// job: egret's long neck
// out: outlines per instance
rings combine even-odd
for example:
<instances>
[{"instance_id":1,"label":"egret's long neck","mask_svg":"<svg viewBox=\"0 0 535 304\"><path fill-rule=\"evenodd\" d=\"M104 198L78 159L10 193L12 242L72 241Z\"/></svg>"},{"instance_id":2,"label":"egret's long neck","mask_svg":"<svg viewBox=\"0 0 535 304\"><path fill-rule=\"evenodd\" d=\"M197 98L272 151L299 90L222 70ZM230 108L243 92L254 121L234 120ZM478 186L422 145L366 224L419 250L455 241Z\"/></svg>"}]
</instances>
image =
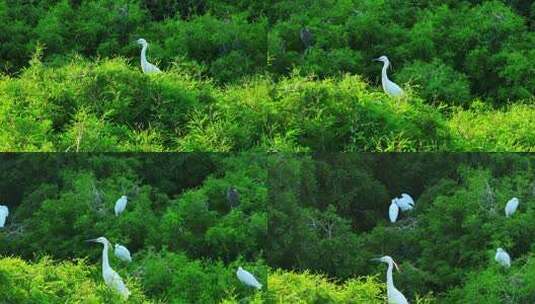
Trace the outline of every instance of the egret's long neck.
<instances>
[{"instance_id":1,"label":"egret's long neck","mask_svg":"<svg viewBox=\"0 0 535 304\"><path fill-rule=\"evenodd\" d=\"M394 288L393 277L393 263L388 263L387 276L387 290Z\"/></svg>"},{"instance_id":2,"label":"egret's long neck","mask_svg":"<svg viewBox=\"0 0 535 304\"><path fill-rule=\"evenodd\" d=\"M148 46L147 44L143 44L143 46L141 52L141 62L142 64L147 62L146 55L146 53Z\"/></svg>"},{"instance_id":3,"label":"egret's long neck","mask_svg":"<svg viewBox=\"0 0 535 304\"><path fill-rule=\"evenodd\" d=\"M386 63L385 61L382 69L382 79L383 85L387 80L388 82L387 70L390 64L388 61Z\"/></svg>"},{"instance_id":4,"label":"egret's long neck","mask_svg":"<svg viewBox=\"0 0 535 304\"><path fill-rule=\"evenodd\" d=\"M108 244L106 243L102 244L104 245L102 255L102 268L103 272L105 270L103 269L110 268L108 257Z\"/></svg>"}]
</instances>

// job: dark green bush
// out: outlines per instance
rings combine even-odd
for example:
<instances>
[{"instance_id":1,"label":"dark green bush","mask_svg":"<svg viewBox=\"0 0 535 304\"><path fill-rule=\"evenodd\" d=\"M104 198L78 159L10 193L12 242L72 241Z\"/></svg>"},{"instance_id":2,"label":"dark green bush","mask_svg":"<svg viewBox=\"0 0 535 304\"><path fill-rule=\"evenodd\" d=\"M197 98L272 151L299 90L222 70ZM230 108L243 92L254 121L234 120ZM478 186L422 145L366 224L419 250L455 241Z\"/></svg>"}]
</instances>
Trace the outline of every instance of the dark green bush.
<instances>
[{"instance_id":1,"label":"dark green bush","mask_svg":"<svg viewBox=\"0 0 535 304\"><path fill-rule=\"evenodd\" d=\"M454 105L466 105L471 99L469 83L466 76L457 72L452 68L444 64L437 59L430 63L426 63L418 61L406 66L399 74L398 79L402 82L409 82L419 86L418 90L422 98L431 103L448 103Z\"/></svg>"},{"instance_id":2,"label":"dark green bush","mask_svg":"<svg viewBox=\"0 0 535 304\"><path fill-rule=\"evenodd\" d=\"M236 270L240 266L255 274L266 290L268 269L264 262L267 225L265 170L268 159L266 155L182 154L5 154L0 163L0 196L9 201L10 215L6 227L0 230L0 282L4 281L0 287L2 296L20 280L29 280L16 273L43 278L32 283L26 283L8 293L8 303L59 303L63 300L89 301L93 303L106 303L105 297L113 293L104 285L99 271L102 247L84 241L105 235L110 242L124 244L132 252L133 262L127 265L110 253L110 264L135 290L134 302L143 300L140 289L154 301L165 303L237 303L246 299L256 303L263 303L263 293L244 286L236 277ZM30 260L48 256L65 262L52 263L47 259L32 265L17 259L17 268L11 269L11 254ZM226 198L226 190L234 185L240 193L240 205L231 209ZM126 210L118 217L113 213L115 202L123 193L129 197ZM84 261L73 265L68 260L84 259L99 266L87 267ZM73 290L63 291L71 285ZM53 278L44 275L48 271Z\"/></svg>"},{"instance_id":3,"label":"dark green bush","mask_svg":"<svg viewBox=\"0 0 535 304\"><path fill-rule=\"evenodd\" d=\"M150 252L144 255L139 263L143 276L143 289L150 291L147 295L173 303L219 303L224 299L236 298L241 299L252 297L254 293L248 288L243 286L236 278L236 269L241 265L256 276L263 286L267 286L267 267L260 262L256 264L245 264L240 259L227 266L222 263L196 260L189 260L185 255L163 251L158 253ZM260 299L261 293L254 296Z\"/></svg>"},{"instance_id":4,"label":"dark green bush","mask_svg":"<svg viewBox=\"0 0 535 304\"><path fill-rule=\"evenodd\" d=\"M223 84L235 82L241 78L269 70L275 77L288 76L295 66L307 75L311 73L320 77L330 77L348 72L361 75L373 81L379 80L380 67L370 60L383 54L390 56L395 66L404 69L414 69L415 62L425 62L440 66L440 83L453 79L455 84L443 92L426 92L425 96L445 98L444 102L450 104L464 104L469 96L476 96L501 107L509 100L532 98L535 90L533 80L532 23L533 7L526 1L458 1L380 2L369 0L352 3L346 1L298 2L278 1L267 2L218 0L214 1L66 1L17 2L2 0L0 4L0 40L1 70L16 74L25 65L38 44L45 44L45 63L65 64L65 56L75 53L90 57L112 57L123 56L138 62L139 47L133 42L142 35L151 43L149 57L167 69L178 56L183 62L202 64L204 74ZM305 46L298 34L306 26L313 34L312 47L305 53ZM430 91L436 86L431 84L423 87Z\"/></svg>"},{"instance_id":5,"label":"dark green bush","mask_svg":"<svg viewBox=\"0 0 535 304\"><path fill-rule=\"evenodd\" d=\"M272 165L269 178L270 234L268 264L275 268L323 273L337 281L376 274L383 278L386 267L369 262L371 258L388 254L397 261L402 271L394 274L396 285L412 302L420 295L428 295L431 291L440 303L467 303L475 301L494 303L526 303L533 297L532 279L527 278L531 273L531 252L534 247L535 229L531 223L534 216L535 182L533 178L533 157L519 155L451 154L397 155L326 154L296 156L286 155ZM388 221L388 208L392 197L398 196L403 192L411 194L416 200L416 210L401 213L395 225ZM493 258L498 247L504 247L514 260L510 271L499 268ZM514 196L519 198L521 205L513 217L505 218L504 211L505 203ZM508 285L513 281L526 287L521 289ZM477 288L480 279L482 286Z\"/></svg>"},{"instance_id":6,"label":"dark green bush","mask_svg":"<svg viewBox=\"0 0 535 304\"><path fill-rule=\"evenodd\" d=\"M515 267L507 271L504 271L495 266L487 268L481 271L470 273L464 286L448 293L444 303L468 303L477 302L493 304L508 303L529 304L535 300L535 282L533 278L533 273L535 272L535 268L532 255L522 260L523 265L519 267Z\"/></svg>"}]
</instances>

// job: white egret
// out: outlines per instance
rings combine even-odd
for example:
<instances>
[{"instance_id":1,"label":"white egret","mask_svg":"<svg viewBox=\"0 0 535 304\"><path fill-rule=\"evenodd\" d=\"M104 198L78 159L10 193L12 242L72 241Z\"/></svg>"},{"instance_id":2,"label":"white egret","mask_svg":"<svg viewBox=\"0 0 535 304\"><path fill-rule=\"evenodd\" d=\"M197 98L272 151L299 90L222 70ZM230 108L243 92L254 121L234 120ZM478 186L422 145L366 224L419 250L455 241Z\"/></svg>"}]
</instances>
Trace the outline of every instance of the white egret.
<instances>
[{"instance_id":1,"label":"white egret","mask_svg":"<svg viewBox=\"0 0 535 304\"><path fill-rule=\"evenodd\" d=\"M408 304L408 302L404 295L400 291L395 288L393 281L393 275L392 273L394 265L399 272L399 269L397 265L394 261L390 256L382 256L384 257L373 259L371 260L386 263L388 264L387 275L387 292L388 304Z\"/></svg>"},{"instance_id":2,"label":"white egret","mask_svg":"<svg viewBox=\"0 0 535 304\"><path fill-rule=\"evenodd\" d=\"M513 215L516 211L518 207L519 203L519 202L518 198L514 197L508 201L505 208L505 213L506 217L509 217Z\"/></svg>"},{"instance_id":3,"label":"white egret","mask_svg":"<svg viewBox=\"0 0 535 304\"><path fill-rule=\"evenodd\" d=\"M125 300L129 298L130 293L119 274L113 270L109 264L108 255L109 246L111 245L109 241L104 237L100 237L96 239L88 240L88 242L95 242L103 244L102 259L102 272L103 278L107 286L115 291L122 296Z\"/></svg>"},{"instance_id":4,"label":"white egret","mask_svg":"<svg viewBox=\"0 0 535 304\"><path fill-rule=\"evenodd\" d=\"M3 228L5 225L6 220L9 214L9 210L7 206L3 205L0 205L0 228Z\"/></svg>"},{"instance_id":5,"label":"white egret","mask_svg":"<svg viewBox=\"0 0 535 304\"><path fill-rule=\"evenodd\" d=\"M404 93L402 89L396 84L390 80L389 79L387 75L387 70L390 65L390 62L387 56L382 56L373 60L383 62L382 75L382 85L384 92L390 95L390 96L399 97L403 95Z\"/></svg>"},{"instance_id":6,"label":"white egret","mask_svg":"<svg viewBox=\"0 0 535 304\"><path fill-rule=\"evenodd\" d=\"M137 43L142 46L141 55L141 65L142 71L146 74L157 73L161 73L160 69L156 66L148 62L146 56L146 52L148 48L148 44L146 40L142 38L141 38L137 40Z\"/></svg>"},{"instance_id":7,"label":"white egret","mask_svg":"<svg viewBox=\"0 0 535 304\"><path fill-rule=\"evenodd\" d=\"M237 276L240 281L244 284L250 287L257 288L255 289L260 289L262 288L262 284L260 284L256 278L250 273L242 268L243 267L239 267L236 273Z\"/></svg>"},{"instance_id":8,"label":"white egret","mask_svg":"<svg viewBox=\"0 0 535 304\"><path fill-rule=\"evenodd\" d=\"M397 198L396 201L397 205L399 206L402 211L406 211L411 210L414 208L414 204L415 204L413 199L410 195L406 193L402 193L401 196L401 198Z\"/></svg>"},{"instance_id":9,"label":"white egret","mask_svg":"<svg viewBox=\"0 0 535 304\"><path fill-rule=\"evenodd\" d=\"M511 259L509 255L506 251L501 248L498 248L495 257L495 261L499 263L502 266L506 268L509 268L511 265Z\"/></svg>"},{"instance_id":10,"label":"white egret","mask_svg":"<svg viewBox=\"0 0 535 304\"><path fill-rule=\"evenodd\" d=\"M399 207L396 203L396 199L393 199L391 204L389 208L389 216L391 223L395 223L397 219L399 212Z\"/></svg>"},{"instance_id":11,"label":"white egret","mask_svg":"<svg viewBox=\"0 0 535 304\"><path fill-rule=\"evenodd\" d=\"M132 262L131 254L127 248L119 244L115 244L115 248L114 253L116 257L125 262Z\"/></svg>"},{"instance_id":12,"label":"white egret","mask_svg":"<svg viewBox=\"0 0 535 304\"><path fill-rule=\"evenodd\" d=\"M127 203L127 196L125 195L123 195L116 201L114 209L116 217L117 216L118 216L125 210Z\"/></svg>"}]
</instances>

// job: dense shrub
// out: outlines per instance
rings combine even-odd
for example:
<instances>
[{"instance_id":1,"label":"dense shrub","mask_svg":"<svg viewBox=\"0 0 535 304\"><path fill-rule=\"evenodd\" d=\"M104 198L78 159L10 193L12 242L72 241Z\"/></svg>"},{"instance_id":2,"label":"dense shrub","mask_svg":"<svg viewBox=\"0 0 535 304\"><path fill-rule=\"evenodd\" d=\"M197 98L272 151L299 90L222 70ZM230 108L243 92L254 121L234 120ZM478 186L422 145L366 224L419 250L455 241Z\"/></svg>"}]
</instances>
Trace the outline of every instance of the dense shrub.
<instances>
[{"instance_id":1,"label":"dense shrub","mask_svg":"<svg viewBox=\"0 0 535 304\"><path fill-rule=\"evenodd\" d=\"M41 290L25 284L13 296L16 303L25 301L24 292L28 293L27 303L59 303L64 300L85 301L87 290L99 292L87 296L90 303L109 303L100 298L112 293L101 284L101 276L96 266L88 267L86 263L100 264L102 247L84 241L105 235L113 244L119 243L126 246L132 254L133 262L127 265L110 253L110 263L116 271L153 300L165 303L238 303L249 299L253 303L263 303L263 292L257 292L237 281L235 272L240 265L254 274L266 288L268 269L264 262L267 229L266 190L265 184L268 156L253 154L234 155L214 154L68 154L5 154L0 163L0 195L10 208L10 215L6 227L0 230L0 256L15 255L29 260L47 256L65 261L84 259L79 266L82 274L67 276L73 265L67 262L51 264L48 260L42 260L46 267L37 264L11 270L6 280L28 280L16 275L17 271L45 278ZM51 300L40 295L57 286L63 288L84 280L83 274L98 283L84 283L63 296L61 289L49 291ZM227 189L234 185L240 193L239 205L232 208L226 198ZM123 194L128 196L128 207L119 217L114 214L115 201ZM46 268L54 268L61 273L51 279L40 273L33 273L33 268L46 272ZM3 260L0 258L0 284L3 279ZM8 287L17 282L6 281ZM37 297L42 297L42 302L36 301ZM49 288L46 280L51 280Z\"/></svg>"},{"instance_id":2,"label":"dense shrub","mask_svg":"<svg viewBox=\"0 0 535 304\"><path fill-rule=\"evenodd\" d=\"M462 303L478 299L498 302L513 299L528 304L533 295L531 252L534 248L535 184L533 177L534 159L531 155L511 154L366 154L360 153L270 154L245 153L235 155L213 154L126 155L106 154L38 154L4 155L0 164L0 195L12 209L6 227L0 231L0 253L3 257L14 255L32 259L47 255L67 261L82 258L98 265L101 249L83 241L104 234L114 243L123 243L132 251L134 261L127 266L111 255L111 264L136 288L155 301L183 303L237 303L245 301L253 303L282 303L288 301L343 303L359 299L363 301L382 301L385 292L382 287L385 266L370 263L370 258L387 254L393 256L403 270L395 275L396 286L414 303ZM401 214L395 224L389 223L386 216L390 198L408 191L416 200L415 210ZM267 289L257 292L243 286L235 279L235 270L240 265L253 272ZM509 270L498 268L493 259L497 247L506 248L513 258L513 267ZM124 192L131 198L127 209L119 218L113 215L113 202ZM232 184L240 191L240 205L231 209L224 194ZM513 195L520 199L520 208L508 219L502 214L505 204ZM84 277L75 275L58 279L54 286L83 281ZM94 265L88 271L90 278L100 287L100 273ZM275 271L270 276L268 266L292 271ZM58 265L72 265L59 262L49 266L61 269ZM46 294L54 304L58 296ZM25 292L21 290L14 297L24 297ZM0 281L6 278L0 267ZM514 288L520 281L526 288ZM510 279L512 286L501 286Z\"/></svg>"},{"instance_id":3,"label":"dense shrub","mask_svg":"<svg viewBox=\"0 0 535 304\"><path fill-rule=\"evenodd\" d=\"M189 260L186 256L168 252L152 253L154 252L141 253L137 265L130 267L134 276L125 276L127 269L119 269L131 293L128 303L237 303L244 300L254 303L267 303L262 292L255 292L243 286L234 276L238 264L253 272L262 283L267 283L267 267L260 264L243 265L242 261L237 261L227 268L223 264ZM55 262L46 257L35 263L29 263L18 258L0 257L0 293L5 303L49 304L54 303L124 303L121 297L105 286L101 276L100 266L89 266L84 260ZM142 290L148 291L146 297Z\"/></svg>"},{"instance_id":4,"label":"dense shrub","mask_svg":"<svg viewBox=\"0 0 535 304\"><path fill-rule=\"evenodd\" d=\"M246 75L250 75L254 73L262 73L266 63L267 26L265 22L257 22L251 25L243 17L237 17L230 19L220 20L208 15L200 17L188 22L177 20L167 20L162 25L160 39L165 42L161 53L156 49L156 54L160 53L168 61L180 55L184 56L189 60L193 60L207 67L206 72L220 83L228 83L239 79Z\"/></svg>"},{"instance_id":5,"label":"dense shrub","mask_svg":"<svg viewBox=\"0 0 535 304\"><path fill-rule=\"evenodd\" d=\"M493 151L510 152L514 151L523 152L534 151L535 143L535 132L533 132L535 125L535 111L533 107L529 105L513 105L504 110L494 111L484 107L477 103L472 108L454 113L449 122L453 135L458 146L452 149L462 151Z\"/></svg>"},{"instance_id":6,"label":"dense shrub","mask_svg":"<svg viewBox=\"0 0 535 304\"><path fill-rule=\"evenodd\" d=\"M142 274L142 283L144 290L147 290L147 295L170 303L221 303L225 298L227 302L237 298L237 302L241 300L254 299L258 302L264 297L261 292L256 292L245 286L235 278L238 266L242 266L253 274L263 285L265 290L267 279L267 267L260 262L256 264L245 264L240 259L227 266L220 262L193 260L188 259L185 255L163 251L158 253L150 252L142 255L138 265L132 267Z\"/></svg>"},{"instance_id":7,"label":"dense shrub","mask_svg":"<svg viewBox=\"0 0 535 304\"><path fill-rule=\"evenodd\" d=\"M151 44L149 56L163 67L170 67L177 57L185 63L200 64L203 75L209 76L221 84L232 83L246 76L270 71L276 78L289 75L296 66L306 75L312 74L322 77L330 77L349 72L375 81L379 79L380 66L371 62L372 58L387 54L405 75L399 80L420 79L425 80L429 75L418 62L425 62L439 68L439 73L432 75L430 84L423 85L426 97L438 97L448 104L464 104L469 96L475 96L500 106L511 100L532 98L535 91L533 72L533 6L527 1L461 1L379 2L371 0L355 2L333 0L316 2L302 1L155 1L127 0L15 2L4 0L0 2L0 54L3 59L0 70L16 74L27 62L37 45L45 44L45 61L55 64L64 64L66 55L76 53L93 58L123 56L138 62L139 50L134 41L141 36L147 38ZM305 52L306 46L300 38L300 31L307 27L313 36L310 48Z\"/></svg>"},{"instance_id":8,"label":"dense shrub","mask_svg":"<svg viewBox=\"0 0 535 304\"><path fill-rule=\"evenodd\" d=\"M346 282L340 286L324 277L306 272L302 273L289 272L278 270L269 274L269 292L270 300L266 303L362 303L377 304L384 303L384 287L377 281L375 277L354 279Z\"/></svg>"},{"instance_id":9,"label":"dense shrub","mask_svg":"<svg viewBox=\"0 0 535 304\"><path fill-rule=\"evenodd\" d=\"M410 82L419 86L419 91L422 97L428 102L441 103L446 101L450 104L457 105L464 105L471 100L469 83L465 75L457 72L450 67L437 60L430 63L426 63L418 61L406 66L399 74L398 79L403 82Z\"/></svg>"},{"instance_id":10,"label":"dense shrub","mask_svg":"<svg viewBox=\"0 0 535 304\"><path fill-rule=\"evenodd\" d=\"M397 103L383 95L369 92L366 84L357 76L346 76L340 79L328 79L321 81L296 76L275 83L265 80L256 81L242 88L231 87L213 109L214 113L208 120L204 116L196 117L190 124L190 132L179 142L189 150L206 150L211 151L222 150L249 149L261 146L270 149L275 149L273 142L276 137L289 142L285 145L293 150L304 149L337 151L348 150L354 151L401 150L436 150L448 144L449 136L440 114L430 107L425 105L416 97ZM217 146L205 141L206 138L218 138ZM221 146L223 142L228 146Z\"/></svg>"},{"instance_id":11,"label":"dense shrub","mask_svg":"<svg viewBox=\"0 0 535 304\"><path fill-rule=\"evenodd\" d=\"M321 76L332 76L342 72L356 73L374 80L380 79L380 66L372 63L371 59L384 54L391 58L395 66L401 68L403 82L412 79L422 83L424 95L431 103L435 97L444 98L447 104L463 104L473 95L486 99L499 106L508 101L532 97L535 90L532 79L533 64L527 61L532 55L533 34L528 28L530 12L528 6L502 1L457 1L383 2L371 1L354 2L337 1L282 3L278 5L288 11L277 10L272 12L273 28L270 32L269 53L271 71L278 75L287 75L294 66ZM311 31L314 39L310 54L304 53L304 44L299 37L299 30L306 27ZM437 68L437 72L425 71L431 67ZM344 54L341 62L339 54Z\"/></svg>"},{"instance_id":12,"label":"dense shrub","mask_svg":"<svg viewBox=\"0 0 535 304\"><path fill-rule=\"evenodd\" d=\"M135 42L139 37L145 37L151 43L150 56L164 67L169 67L174 59L181 56L188 62L198 62L203 64L204 70L208 75L221 82L232 82L243 76L258 72L266 65L267 23L260 18L251 22L236 11L232 18L203 15L208 12L206 3L191 1L186 3L182 1L132 1L128 0L114 1L107 0L91 1L41 1L33 3L20 3L3 0L0 3L0 31L0 55L4 59L0 66L1 70L14 73L26 64L37 45L44 44L46 61L56 64L64 64L66 55L77 53L90 57L108 57L127 56L138 61L139 49ZM227 5L219 2L210 5L216 14ZM180 17L188 17L188 23ZM229 71L228 66L234 67Z\"/></svg>"},{"instance_id":13,"label":"dense shrub","mask_svg":"<svg viewBox=\"0 0 535 304\"><path fill-rule=\"evenodd\" d=\"M180 133L190 111L201 108L211 102L211 89L208 84L200 83L179 73L169 73L157 78L148 77L130 68L121 59L94 64L76 59L72 63L59 68L46 68L37 61L18 79L5 78L0 81L0 95L3 117L0 122L5 127L2 136L2 150L51 150L50 141L55 142L55 150L74 150L78 151L97 150L103 151L132 150L163 150L165 145L172 143L172 138Z\"/></svg>"},{"instance_id":14,"label":"dense shrub","mask_svg":"<svg viewBox=\"0 0 535 304\"><path fill-rule=\"evenodd\" d=\"M18 77L3 76L0 81L0 151L244 151L434 151L439 150L474 151L531 151L534 146L530 124L535 109L529 102L496 111L476 100L469 108L436 108L427 104L409 89L407 98L397 101L372 89L360 77L347 75L324 79L295 75L275 81L267 77L257 77L242 83L221 88L197 76L195 66L177 65L166 73L150 77L129 66L122 59L104 60L92 63L76 57L71 59L70 63L57 68L47 67L35 57L32 65ZM442 93L422 87L422 95L431 94L438 104L443 96L456 96L459 103L465 102L462 91L454 89L465 85L437 74L435 80Z\"/></svg>"},{"instance_id":15,"label":"dense shrub","mask_svg":"<svg viewBox=\"0 0 535 304\"><path fill-rule=\"evenodd\" d=\"M533 256L531 255L526 259L522 258L520 263L524 264L505 271L495 266L487 268L481 271L470 273L463 287L450 291L444 301L444 303L472 303L477 302L493 304L506 303L512 303L525 304L532 303L535 299L535 282L532 275L535 271L535 265Z\"/></svg>"},{"instance_id":16,"label":"dense shrub","mask_svg":"<svg viewBox=\"0 0 535 304\"><path fill-rule=\"evenodd\" d=\"M534 292L526 277L530 274L531 263L527 261L534 247L535 230L532 224L535 213L535 183L533 172L533 156L476 154L454 155L443 154L421 155L376 155L330 154L322 154L280 157L270 170L269 186L271 190L269 194L270 216L269 224L268 263L271 267L323 273L337 280L345 280L361 276L384 275L385 267L370 262L371 258L388 254L398 262L402 271L394 275L396 284L410 300L431 292L439 299L447 299L444 294L451 292L451 297L457 301L443 303L466 303L484 299L486 289L498 289L488 293L498 296L498 303L503 303L515 288L501 286L510 279L527 282L526 289L519 290L516 298L528 304ZM396 224L388 222L388 210L390 199L404 192L409 193L416 199L416 210L400 213ZM513 258L512 272L498 268L494 258L497 247L505 248ZM504 214L505 203L514 196L522 202L514 216L507 218ZM476 289L479 279L487 281L482 289Z\"/></svg>"},{"instance_id":17,"label":"dense shrub","mask_svg":"<svg viewBox=\"0 0 535 304\"><path fill-rule=\"evenodd\" d=\"M18 258L2 257L0 261L0 293L4 303L25 303L32 304L43 303L47 304L58 303L124 303L120 296L114 293L104 285L100 272L96 267L87 265L83 260L72 262L65 261L60 263L53 263L49 258L44 258L33 264L28 263ZM155 303L148 300L143 294L135 279L130 278L125 281L132 294L129 298L129 303Z\"/></svg>"}]
</instances>

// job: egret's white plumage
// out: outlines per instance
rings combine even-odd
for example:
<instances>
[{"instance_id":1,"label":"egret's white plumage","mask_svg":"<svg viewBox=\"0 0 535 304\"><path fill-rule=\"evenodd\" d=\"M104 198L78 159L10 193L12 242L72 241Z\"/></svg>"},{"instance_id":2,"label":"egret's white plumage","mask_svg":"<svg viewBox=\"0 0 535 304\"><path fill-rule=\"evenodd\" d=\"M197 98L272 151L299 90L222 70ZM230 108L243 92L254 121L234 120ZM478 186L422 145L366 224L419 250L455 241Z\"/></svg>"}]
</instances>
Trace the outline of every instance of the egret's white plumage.
<instances>
[{"instance_id":1,"label":"egret's white plumage","mask_svg":"<svg viewBox=\"0 0 535 304\"><path fill-rule=\"evenodd\" d=\"M132 262L131 254L127 248L119 244L115 244L115 248L114 252L116 257L125 262Z\"/></svg>"},{"instance_id":2,"label":"egret's white plumage","mask_svg":"<svg viewBox=\"0 0 535 304\"><path fill-rule=\"evenodd\" d=\"M382 85L384 92L390 95L390 96L399 97L403 95L404 93L402 89L396 84L389 79L387 75L387 70L390 65L390 62L387 56L382 56L373 60L383 62L382 75Z\"/></svg>"},{"instance_id":3,"label":"egret's white plumage","mask_svg":"<svg viewBox=\"0 0 535 304\"><path fill-rule=\"evenodd\" d=\"M123 195L116 201L114 209L116 217L117 216L119 216L125 209L127 205L127 196L125 195Z\"/></svg>"},{"instance_id":4,"label":"egret's white plumage","mask_svg":"<svg viewBox=\"0 0 535 304\"><path fill-rule=\"evenodd\" d=\"M142 46L141 55L141 63L142 71L146 74L157 73L161 73L160 69L156 66L148 62L146 56L146 52L148 48L148 44L146 40L142 38L141 38L137 40L137 43Z\"/></svg>"},{"instance_id":5,"label":"egret's white plumage","mask_svg":"<svg viewBox=\"0 0 535 304\"><path fill-rule=\"evenodd\" d=\"M509 268L511 265L511 259L509 255L506 251L501 248L498 248L495 257L495 261L497 262L504 267Z\"/></svg>"},{"instance_id":6,"label":"egret's white plumage","mask_svg":"<svg viewBox=\"0 0 535 304\"><path fill-rule=\"evenodd\" d=\"M514 197L508 201L505 208L505 213L506 217L509 217L515 213L519 205L519 201L518 198Z\"/></svg>"},{"instance_id":7,"label":"egret's white plumage","mask_svg":"<svg viewBox=\"0 0 535 304\"><path fill-rule=\"evenodd\" d=\"M9 210L7 206L3 205L0 205L0 228L3 228L5 225L6 220L9 214Z\"/></svg>"},{"instance_id":8,"label":"egret's white plumage","mask_svg":"<svg viewBox=\"0 0 535 304\"><path fill-rule=\"evenodd\" d=\"M102 272L103 278L107 286L115 291L122 296L125 300L129 298L130 292L124 283L122 279L118 273L113 270L109 264L108 255L109 246L111 245L108 240L104 237L99 237L99 238L87 241L94 242L103 244L102 261Z\"/></svg>"},{"instance_id":9,"label":"egret's white plumage","mask_svg":"<svg viewBox=\"0 0 535 304\"><path fill-rule=\"evenodd\" d=\"M382 262L388 264L387 275L387 292L388 304L407 304L409 303L403 294L399 290L395 288L393 281L393 275L392 273L394 265L399 272L399 269L397 265L394 261L390 256L385 256L377 259L372 260Z\"/></svg>"},{"instance_id":10,"label":"egret's white plumage","mask_svg":"<svg viewBox=\"0 0 535 304\"><path fill-rule=\"evenodd\" d=\"M246 285L253 288L260 289L262 288L262 283L261 285L258 281L252 274L245 270L241 267L239 267L236 273L237 276L240 281Z\"/></svg>"},{"instance_id":11,"label":"egret's white plumage","mask_svg":"<svg viewBox=\"0 0 535 304\"><path fill-rule=\"evenodd\" d=\"M399 206L402 211L406 211L411 210L413 209L415 204L413 199L410 195L406 193L402 193L401 196L401 198L397 198L396 201L397 205Z\"/></svg>"},{"instance_id":12,"label":"egret's white plumage","mask_svg":"<svg viewBox=\"0 0 535 304\"><path fill-rule=\"evenodd\" d=\"M389 208L389 217L391 222L394 223L396 222L399 212L399 207L396 203L396 199L393 199L391 204Z\"/></svg>"}]
</instances>

